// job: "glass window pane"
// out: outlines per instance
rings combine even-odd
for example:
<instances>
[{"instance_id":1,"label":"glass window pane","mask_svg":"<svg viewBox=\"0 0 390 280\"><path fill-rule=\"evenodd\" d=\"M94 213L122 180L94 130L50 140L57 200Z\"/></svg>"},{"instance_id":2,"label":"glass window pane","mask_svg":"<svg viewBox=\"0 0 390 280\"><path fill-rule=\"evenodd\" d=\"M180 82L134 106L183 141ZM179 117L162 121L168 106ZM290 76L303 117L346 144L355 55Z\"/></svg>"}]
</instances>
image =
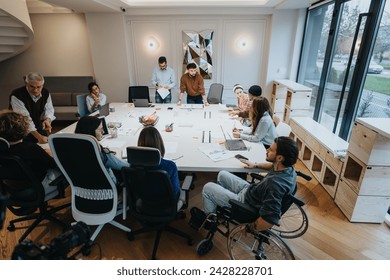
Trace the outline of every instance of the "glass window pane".
<instances>
[{"instance_id":1,"label":"glass window pane","mask_svg":"<svg viewBox=\"0 0 390 280\"><path fill-rule=\"evenodd\" d=\"M298 82L312 88L313 90L310 104L311 112L313 112L318 92L318 87L321 75L327 43L329 35L329 32L334 6L333 2L313 9L309 11L306 27L305 37L303 46L299 72Z\"/></svg>"},{"instance_id":2,"label":"glass window pane","mask_svg":"<svg viewBox=\"0 0 390 280\"><path fill-rule=\"evenodd\" d=\"M374 47L373 53L366 76L365 82L356 117L379 118L390 118L390 4L387 0L383 14Z\"/></svg>"}]
</instances>

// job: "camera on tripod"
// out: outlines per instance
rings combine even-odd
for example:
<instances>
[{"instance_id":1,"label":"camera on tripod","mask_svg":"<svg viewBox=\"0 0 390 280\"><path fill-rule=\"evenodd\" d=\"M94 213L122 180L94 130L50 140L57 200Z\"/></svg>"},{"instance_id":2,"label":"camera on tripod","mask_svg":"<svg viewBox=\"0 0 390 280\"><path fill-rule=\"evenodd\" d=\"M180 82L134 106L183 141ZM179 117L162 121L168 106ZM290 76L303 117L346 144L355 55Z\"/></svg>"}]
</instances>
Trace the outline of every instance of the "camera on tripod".
<instances>
[{"instance_id":1,"label":"camera on tripod","mask_svg":"<svg viewBox=\"0 0 390 280\"><path fill-rule=\"evenodd\" d=\"M24 241L15 247L12 256L12 260L64 260L71 259L85 248L86 249L90 247L89 241L90 239L90 231L88 226L83 222L77 222L70 230L55 238L47 245L42 245L34 243L30 240ZM75 248L81 246L83 247L75 254L71 257L68 257L68 253L72 251Z\"/></svg>"}]
</instances>

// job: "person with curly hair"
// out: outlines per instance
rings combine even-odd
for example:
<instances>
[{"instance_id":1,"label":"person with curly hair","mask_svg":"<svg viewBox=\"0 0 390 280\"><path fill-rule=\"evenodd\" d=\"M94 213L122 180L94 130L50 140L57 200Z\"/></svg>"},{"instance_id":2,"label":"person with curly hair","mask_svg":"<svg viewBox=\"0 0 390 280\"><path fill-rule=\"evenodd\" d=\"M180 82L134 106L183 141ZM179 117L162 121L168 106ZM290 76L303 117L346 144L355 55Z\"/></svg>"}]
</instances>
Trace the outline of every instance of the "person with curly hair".
<instances>
[{"instance_id":1,"label":"person with curly hair","mask_svg":"<svg viewBox=\"0 0 390 280\"><path fill-rule=\"evenodd\" d=\"M28 116L23 115L13 111L5 110L0 112L0 137L6 140L10 145L9 149L6 152L6 154L19 156L27 166L29 166L36 176L42 183L45 189L45 194L51 193L57 189L57 186L50 186L49 184L61 174L49 150L46 151L35 143L28 142L23 140L27 133L28 135L30 122Z\"/></svg>"}]
</instances>

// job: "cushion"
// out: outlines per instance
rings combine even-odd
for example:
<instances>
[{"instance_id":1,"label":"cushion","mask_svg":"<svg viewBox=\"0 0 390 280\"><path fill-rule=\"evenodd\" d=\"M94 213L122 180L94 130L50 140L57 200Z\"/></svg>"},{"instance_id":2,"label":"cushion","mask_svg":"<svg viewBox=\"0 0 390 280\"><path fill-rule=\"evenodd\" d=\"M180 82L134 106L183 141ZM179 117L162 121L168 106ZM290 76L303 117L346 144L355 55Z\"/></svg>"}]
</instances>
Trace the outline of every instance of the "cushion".
<instances>
[{"instance_id":1,"label":"cushion","mask_svg":"<svg viewBox=\"0 0 390 280\"><path fill-rule=\"evenodd\" d=\"M51 93L52 103L53 101L53 106L70 106L72 105L72 101L71 96L72 98L71 92L54 92L56 93Z\"/></svg>"}]
</instances>

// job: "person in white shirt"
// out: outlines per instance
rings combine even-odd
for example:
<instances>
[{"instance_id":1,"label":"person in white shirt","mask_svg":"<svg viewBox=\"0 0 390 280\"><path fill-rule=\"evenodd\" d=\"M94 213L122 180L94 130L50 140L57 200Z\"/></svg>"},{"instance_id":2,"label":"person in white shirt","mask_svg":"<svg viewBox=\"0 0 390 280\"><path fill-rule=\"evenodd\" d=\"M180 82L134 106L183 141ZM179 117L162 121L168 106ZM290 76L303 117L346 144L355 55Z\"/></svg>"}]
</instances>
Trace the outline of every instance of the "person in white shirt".
<instances>
[{"instance_id":1,"label":"person in white shirt","mask_svg":"<svg viewBox=\"0 0 390 280\"><path fill-rule=\"evenodd\" d=\"M159 66L154 68L152 75L152 83L156 88L155 99L155 103L171 103L172 97L171 93L171 89L176 85L175 76L174 70L171 67L167 66L167 61L166 57L162 56L158 60ZM163 93L160 94L159 91L163 92L165 88L169 92L165 97Z\"/></svg>"},{"instance_id":2,"label":"person in white shirt","mask_svg":"<svg viewBox=\"0 0 390 280\"><path fill-rule=\"evenodd\" d=\"M89 112L92 113L100 109L101 107L102 106L106 104L107 100L106 96L105 94L100 92L100 89L98 85L94 82L90 82L88 85L89 95L86 96L86 101L87 107Z\"/></svg>"}]
</instances>

